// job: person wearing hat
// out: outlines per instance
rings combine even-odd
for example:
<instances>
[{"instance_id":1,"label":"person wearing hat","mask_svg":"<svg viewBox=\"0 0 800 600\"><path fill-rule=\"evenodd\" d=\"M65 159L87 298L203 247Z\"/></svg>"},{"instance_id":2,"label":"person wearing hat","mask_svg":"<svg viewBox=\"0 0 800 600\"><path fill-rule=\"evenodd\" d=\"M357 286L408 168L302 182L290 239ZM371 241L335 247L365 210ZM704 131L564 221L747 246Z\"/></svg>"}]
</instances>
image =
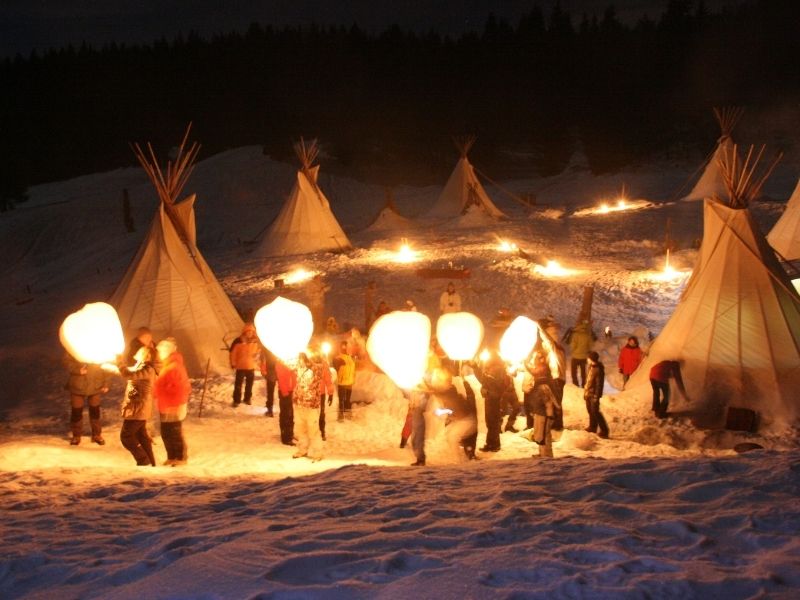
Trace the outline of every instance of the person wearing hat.
<instances>
[{"instance_id":1,"label":"person wearing hat","mask_svg":"<svg viewBox=\"0 0 800 600\"><path fill-rule=\"evenodd\" d=\"M595 351L589 351L587 357L588 369L584 391L584 397L589 418L589 425L585 431L592 433L598 433L601 438L609 438L609 427L604 417L600 411L600 399L603 393L605 373L603 364L599 358L599 354Z\"/></svg>"},{"instance_id":2,"label":"person wearing hat","mask_svg":"<svg viewBox=\"0 0 800 600\"><path fill-rule=\"evenodd\" d=\"M242 334L233 342L230 352L230 362L231 368L235 369L235 378L232 407L237 407L242 401L242 385L244 382L244 396L243 400L245 404L251 404L252 391L255 369L259 362L259 346L255 326L251 323L246 323L243 328Z\"/></svg>"}]
</instances>

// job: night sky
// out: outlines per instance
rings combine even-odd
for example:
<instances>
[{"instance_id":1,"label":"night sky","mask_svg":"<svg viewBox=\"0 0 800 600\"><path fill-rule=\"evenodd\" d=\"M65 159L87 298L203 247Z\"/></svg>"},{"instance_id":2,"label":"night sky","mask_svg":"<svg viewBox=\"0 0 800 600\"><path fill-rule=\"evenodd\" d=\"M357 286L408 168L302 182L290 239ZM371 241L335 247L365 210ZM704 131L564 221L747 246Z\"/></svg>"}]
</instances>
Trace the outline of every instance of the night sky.
<instances>
[{"instance_id":1,"label":"night sky","mask_svg":"<svg viewBox=\"0 0 800 600\"><path fill-rule=\"evenodd\" d=\"M197 32L203 36L245 30L251 22L276 25L350 25L354 23L371 32L381 31L393 24L419 32L431 30L446 34L457 35L469 30L481 30L490 12L515 24L520 16L538 4L547 14L556 0L241 0L234 1L207 0L3 0L0 4L0 58L20 53L25 56L35 49L40 51L69 44L78 46L84 41L94 46L110 43L145 44L161 37L172 38L180 33ZM584 13L600 15L612 3L620 21L632 23L646 14L655 20L663 11L668 0L560 0L560 5L572 14L576 24ZM708 10L715 10L726 4L736 4L737 0L704 0Z\"/></svg>"}]
</instances>

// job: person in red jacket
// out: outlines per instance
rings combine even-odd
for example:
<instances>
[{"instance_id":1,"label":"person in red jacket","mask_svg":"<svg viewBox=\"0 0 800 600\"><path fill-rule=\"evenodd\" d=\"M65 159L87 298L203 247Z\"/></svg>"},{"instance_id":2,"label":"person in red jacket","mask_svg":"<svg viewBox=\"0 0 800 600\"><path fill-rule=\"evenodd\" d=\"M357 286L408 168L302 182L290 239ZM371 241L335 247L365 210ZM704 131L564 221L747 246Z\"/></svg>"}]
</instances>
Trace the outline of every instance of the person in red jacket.
<instances>
[{"instance_id":1,"label":"person in red jacket","mask_svg":"<svg viewBox=\"0 0 800 600\"><path fill-rule=\"evenodd\" d=\"M187 447L182 427L182 423L187 414L189 397L191 392L191 386L182 355L177 352L177 344L172 337L162 340L157 346L158 355L162 362L162 368L154 384L154 396L157 401L160 419L161 435L167 455L166 466L174 466L186 464L188 457Z\"/></svg>"},{"instance_id":2,"label":"person in red jacket","mask_svg":"<svg viewBox=\"0 0 800 600\"><path fill-rule=\"evenodd\" d=\"M665 418L667 415L670 397L670 379L674 378L679 390L684 397L686 397L686 393L681 374L679 362L674 360L666 360L658 363L652 367L649 375L653 392L653 400L652 409L658 418Z\"/></svg>"},{"instance_id":3,"label":"person in red jacket","mask_svg":"<svg viewBox=\"0 0 800 600\"><path fill-rule=\"evenodd\" d=\"M626 344L621 350L618 359L618 365L619 371L623 376L623 389L625 384L638 367L643 357L643 354L636 336L629 336Z\"/></svg>"}]
</instances>

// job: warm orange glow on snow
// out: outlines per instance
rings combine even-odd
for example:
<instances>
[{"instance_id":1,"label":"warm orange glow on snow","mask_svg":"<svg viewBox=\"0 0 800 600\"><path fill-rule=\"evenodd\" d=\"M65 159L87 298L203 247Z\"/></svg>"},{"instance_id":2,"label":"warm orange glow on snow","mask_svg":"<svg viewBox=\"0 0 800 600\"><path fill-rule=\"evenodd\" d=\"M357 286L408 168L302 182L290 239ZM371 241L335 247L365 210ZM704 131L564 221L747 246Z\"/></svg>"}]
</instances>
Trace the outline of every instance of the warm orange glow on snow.
<instances>
[{"instance_id":1,"label":"warm orange glow on snow","mask_svg":"<svg viewBox=\"0 0 800 600\"><path fill-rule=\"evenodd\" d=\"M429 318L422 313L409 311L394 311L379 318L372 326L367 342L367 350L372 361L389 376L400 389L409 389L419 384L422 380L426 370L430 342L431 324Z\"/></svg>"},{"instance_id":2,"label":"warm orange glow on snow","mask_svg":"<svg viewBox=\"0 0 800 600\"><path fill-rule=\"evenodd\" d=\"M313 271L309 271L304 268L300 267L288 274L284 279L284 283L287 285L291 285L305 281L306 281L314 277L317 273Z\"/></svg>"},{"instance_id":3,"label":"warm orange glow on snow","mask_svg":"<svg viewBox=\"0 0 800 600\"><path fill-rule=\"evenodd\" d=\"M534 272L545 277L565 277L578 274L580 271L573 269L569 269L561 266L559 262L555 260L549 260L546 265L536 265L532 268Z\"/></svg>"},{"instance_id":4,"label":"warm orange glow on snow","mask_svg":"<svg viewBox=\"0 0 800 600\"><path fill-rule=\"evenodd\" d=\"M510 242L506 240L501 239L498 244L497 249L502 252L510 253L511 252L518 252L518 247L516 243Z\"/></svg>"},{"instance_id":5,"label":"warm orange glow on snow","mask_svg":"<svg viewBox=\"0 0 800 600\"><path fill-rule=\"evenodd\" d=\"M529 318L524 316L518 316L509 326L503 335L500 341L499 350L500 356L506 361L510 363L518 363L523 361L528 357L536 343L538 336L538 331L539 327L537 323Z\"/></svg>"},{"instance_id":6,"label":"warm orange glow on snow","mask_svg":"<svg viewBox=\"0 0 800 600\"><path fill-rule=\"evenodd\" d=\"M484 327L480 319L473 314L466 312L444 314L438 318L436 329L437 340L449 357L454 360L471 360L475 356L482 341L484 333Z\"/></svg>"},{"instance_id":7,"label":"warm orange glow on snow","mask_svg":"<svg viewBox=\"0 0 800 600\"><path fill-rule=\"evenodd\" d=\"M313 332L313 322L310 310L304 305L279 296L273 302L260 308L254 317L254 322L258 336L265 347L282 360L286 361L297 357L299 353L305 350Z\"/></svg>"},{"instance_id":8,"label":"warm orange glow on snow","mask_svg":"<svg viewBox=\"0 0 800 600\"><path fill-rule=\"evenodd\" d=\"M683 277L686 273L675 269L670 263L670 257L668 249L666 256L664 269L661 271L654 274L651 279L658 281L672 281Z\"/></svg>"},{"instance_id":9,"label":"warm orange glow on snow","mask_svg":"<svg viewBox=\"0 0 800 600\"><path fill-rule=\"evenodd\" d=\"M67 316L60 328L59 333L60 340L65 349L79 362L96 364L107 363L113 363L118 355L124 353L125 343L121 325L116 310L108 304L101 302L87 304L80 310Z\"/></svg>"}]
</instances>

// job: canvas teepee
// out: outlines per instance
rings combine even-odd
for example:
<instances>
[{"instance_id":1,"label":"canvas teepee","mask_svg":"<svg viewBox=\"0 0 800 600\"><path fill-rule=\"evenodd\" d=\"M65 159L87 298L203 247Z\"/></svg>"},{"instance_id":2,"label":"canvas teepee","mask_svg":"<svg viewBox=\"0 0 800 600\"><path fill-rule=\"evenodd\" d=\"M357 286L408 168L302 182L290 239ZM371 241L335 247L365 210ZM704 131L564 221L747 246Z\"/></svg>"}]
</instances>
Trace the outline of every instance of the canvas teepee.
<instances>
[{"instance_id":1,"label":"canvas teepee","mask_svg":"<svg viewBox=\"0 0 800 600\"><path fill-rule=\"evenodd\" d=\"M187 149L186 145L189 132L188 128L174 162L167 162L166 171L162 171L149 143L146 152L137 144L133 146L136 156L156 188L160 202L156 215L144 240L126 273L110 300L117 310L124 330L130 339L141 326L150 327L156 340L171 336L175 338L190 373L194 376L202 375L210 358L210 368L216 372L227 372L230 367L226 345L241 332L243 323L236 310L197 248L194 210L195 194L177 203L178 198L192 170L199 148L196 142Z\"/></svg>"},{"instance_id":2,"label":"canvas teepee","mask_svg":"<svg viewBox=\"0 0 800 600\"><path fill-rule=\"evenodd\" d=\"M386 201L382 210L376 216L366 229L368 231L380 232L384 231L405 230L414 228L416 224L414 221L401 215L396 206L391 190L387 188L386 195Z\"/></svg>"},{"instance_id":3,"label":"canvas teepee","mask_svg":"<svg viewBox=\"0 0 800 600\"><path fill-rule=\"evenodd\" d=\"M800 179L788 201L784 212L767 236L767 240L783 259L793 261L800 259Z\"/></svg>"},{"instance_id":4,"label":"canvas teepee","mask_svg":"<svg viewBox=\"0 0 800 600\"><path fill-rule=\"evenodd\" d=\"M690 192L681 199L686 200L702 200L706 198L721 197L725 196L726 190L719 164L723 155L730 153L733 146L732 132L745 110L741 107L726 107L718 108L714 107L714 114L720 126L721 134L714 151L706 163L704 171Z\"/></svg>"},{"instance_id":5,"label":"canvas teepee","mask_svg":"<svg viewBox=\"0 0 800 600\"><path fill-rule=\"evenodd\" d=\"M746 204L759 193L768 173L759 177L755 172L758 159L752 160L752 151L745 160L738 159L735 146L721 158L721 167L728 189L727 203L711 198L704 200L704 236L695 267L675 311L652 345L648 356L633 376L626 389L639 389L646 395L649 391L649 373L652 366L663 360L679 360L689 399L689 411L706 417L706 423L719 425L724 422L727 406L756 410L765 425L792 423L800 414L800 299L753 219Z\"/></svg>"},{"instance_id":6,"label":"canvas teepee","mask_svg":"<svg viewBox=\"0 0 800 600\"><path fill-rule=\"evenodd\" d=\"M328 200L318 185L318 177L319 165L312 166L319 152L316 139L307 144L302 138L293 148L301 162L301 167L297 172L295 185L278 215L266 231L255 251L260 256L269 257L311 253L321 251L341 251L353 247L342 229L332 211Z\"/></svg>"},{"instance_id":7,"label":"canvas teepee","mask_svg":"<svg viewBox=\"0 0 800 600\"><path fill-rule=\"evenodd\" d=\"M427 214L430 218L451 218L460 216L476 210L494 219L500 219L506 216L491 200L475 174L475 170L468 159L468 153L475 141L474 135L455 139L455 143L460 153L460 158L439 197Z\"/></svg>"}]
</instances>

